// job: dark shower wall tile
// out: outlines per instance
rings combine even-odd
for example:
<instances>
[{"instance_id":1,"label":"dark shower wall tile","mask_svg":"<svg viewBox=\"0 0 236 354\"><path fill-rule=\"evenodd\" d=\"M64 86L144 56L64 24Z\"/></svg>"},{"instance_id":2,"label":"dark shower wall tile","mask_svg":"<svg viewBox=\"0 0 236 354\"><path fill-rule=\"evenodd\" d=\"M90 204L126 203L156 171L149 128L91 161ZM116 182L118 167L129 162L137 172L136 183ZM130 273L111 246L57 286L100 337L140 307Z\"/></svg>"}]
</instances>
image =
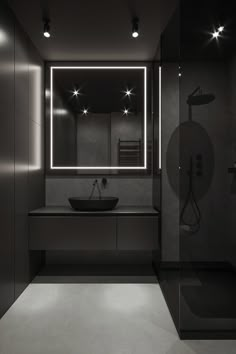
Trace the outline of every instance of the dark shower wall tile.
<instances>
[{"instance_id":1,"label":"dark shower wall tile","mask_svg":"<svg viewBox=\"0 0 236 354\"><path fill-rule=\"evenodd\" d=\"M181 83L181 104L180 108L181 122L184 125L189 119L188 107L186 101L189 95L194 89L200 85L204 93L214 93L215 99L207 105L196 106L192 107L192 127L188 133L188 137L185 136L186 131L182 133L180 147L182 156L186 156L186 149L190 150L191 143L186 144L187 139L191 140L190 136L194 137L196 146L191 149L202 155L202 161L203 167L202 176L198 177L194 177L194 192L201 214L200 229L190 238L187 234L183 234L181 238L181 257L183 261L222 261L226 260L230 261L229 254L231 246L229 241L230 237L230 208L228 170L230 163L230 115L228 95L229 95L225 63L214 61L209 62L199 61L192 61L183 63L184 76ZM186 183L182 182L182 190L186 196L188 184L186 179Z\"/></svg>"}]
</instances>

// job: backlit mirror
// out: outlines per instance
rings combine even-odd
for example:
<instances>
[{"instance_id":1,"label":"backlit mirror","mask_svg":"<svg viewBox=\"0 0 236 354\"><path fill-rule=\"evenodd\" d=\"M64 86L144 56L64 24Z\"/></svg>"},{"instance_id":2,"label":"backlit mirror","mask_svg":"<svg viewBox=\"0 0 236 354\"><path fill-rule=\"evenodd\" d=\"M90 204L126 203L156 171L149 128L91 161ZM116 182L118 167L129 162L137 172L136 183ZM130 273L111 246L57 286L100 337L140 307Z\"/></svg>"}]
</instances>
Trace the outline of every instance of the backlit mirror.
<instances>
[{"instance_id":1,"label":"backlit mirror","mask_svg":"<svg viewBox=\"0 0 236 354\"><path fill-rule=\"evenodd\" d=\"M127 170L132 171L146 171L148 166L147 121L147 66L87 66L50 66L50 86L49 90L50 104L50 170L68 170L96 172L100 170L106 172L114 173Z\"/></svg>"}]
</instances>

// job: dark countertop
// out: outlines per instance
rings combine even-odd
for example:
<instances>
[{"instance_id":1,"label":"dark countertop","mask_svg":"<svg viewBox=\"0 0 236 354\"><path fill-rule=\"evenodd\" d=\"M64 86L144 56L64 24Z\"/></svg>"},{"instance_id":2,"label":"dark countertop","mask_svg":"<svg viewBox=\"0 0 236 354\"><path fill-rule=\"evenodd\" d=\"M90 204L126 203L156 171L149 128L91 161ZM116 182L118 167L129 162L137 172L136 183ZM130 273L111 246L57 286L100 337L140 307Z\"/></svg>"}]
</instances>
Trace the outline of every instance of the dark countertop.
<instances>
[{"instance_id":1,"label":"dark countertop","mask_svg":"<svg viewBox=\"0 0 236 354\"><path fill-rule=\"evenodd\" d=\"M159 211L155 210L152 206L119 206L112 210L108 211L76 211L69 206L47 206L29 212L29 216L83 216L94 215L92 216L100 215L100 216L104 215L108 216L109 215L115 216L120 215L132 215L137 216L135 215L152 216L159 216Z\"/></svg>"}]
</instances>

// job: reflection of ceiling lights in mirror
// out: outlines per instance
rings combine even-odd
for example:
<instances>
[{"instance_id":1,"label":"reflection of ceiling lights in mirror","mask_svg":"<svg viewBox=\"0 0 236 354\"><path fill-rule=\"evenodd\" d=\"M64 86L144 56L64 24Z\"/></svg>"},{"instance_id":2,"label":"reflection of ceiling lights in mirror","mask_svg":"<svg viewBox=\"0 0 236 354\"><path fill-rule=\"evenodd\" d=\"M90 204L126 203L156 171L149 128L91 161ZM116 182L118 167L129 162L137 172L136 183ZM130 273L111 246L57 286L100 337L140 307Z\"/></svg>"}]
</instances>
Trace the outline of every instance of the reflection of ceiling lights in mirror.
<instances>
[{"instance_id":1,"label":"reflection of ceiling lights in mirror","mask_svg":"<svg viewBox=\"0 0 236 354\"><path fill-rule=\"evenodd\" d=\"M125 94L125 96L129 97L135 93L131 92L133 91L133 87L132 89L128 89L128 88L124 91L123 91Z\"/></svg>"},{"instance_id":2,"label":"reflection of ceiling lights in mirror","mask_svg":"<svg viewBox=\"0 0 236 354\"><path fill-rule=\"evenodd\" d=\"M212 32L212 37L216 39L218 39L220 35L221 35L224 30L224 26L219 26L217 30L214 30L213 34Z\"/></svg>"},{"instance_id":3,"label":"reflection of ceiling lights in mirror","mask_svg":"<svg viewBox=\"0 0 236 354\"><path fill-rule=\"evenodd\" d=\"M89 114L87 113L89 113L87 108L84 108L82 111L82 115L86 115L85 116Z\"/></svg>"},{"instance_id":4,"label":"reflection of ceiling lights in mirror","mask_svg":"<svg viewBox=\"0 0 236 354\"><path fill-rule=\"evenodd\" d=\"M213 38L217 39L219 37L220 33L218 31L214 31L212 34Z\"/></svg>"},{"instance_id":5,"label":"reflection of ceiling lights in mirror","mask_svg":"<svg viewBox=\"0 0 236 354\"><path fill-rule=\"evenodd\" d=\"M122 111L123 112L123 116L126 115L126 116L130 113L129 109L125 107Z\"/></svg>"},{"instance_id":6,"label":"reflection of ceiling lights in mirror","mask_svg":"<svg viewBox=\"0 0 236 354\"><path fill-rule=\"evenodd\" d=\"M80 95L79 89L74 89L73 92L73 96L78 97L76 96Z\"/></svg>"},{"instance_id":7,"label":"reflection of ceiling lights in mirror","mask_svg":"<svg viewBox=\"0 0 236 354\"><path fill-rule=\"evenodd\" d=\"M218 30L219 33L223 32L224 28L224 26L220 26L219 25Z\"/></svg>"}]
</instances>

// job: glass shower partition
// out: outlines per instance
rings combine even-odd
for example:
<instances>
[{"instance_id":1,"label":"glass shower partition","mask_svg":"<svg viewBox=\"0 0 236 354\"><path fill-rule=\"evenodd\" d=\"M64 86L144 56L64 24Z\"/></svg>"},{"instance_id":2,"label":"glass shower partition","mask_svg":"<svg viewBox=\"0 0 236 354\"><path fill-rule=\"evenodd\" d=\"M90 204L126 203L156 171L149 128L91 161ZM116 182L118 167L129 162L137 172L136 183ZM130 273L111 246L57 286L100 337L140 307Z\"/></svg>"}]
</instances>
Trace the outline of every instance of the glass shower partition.
<instances>
[{"instance_id":1,"label":"glass shower partition","mask_svg":"<svg viewBox=\"0 0 236 354\"><path fill-rule=\"evenodd\" d=\"M236 254L236 103L236 45L234 40L236 33L236 24L233 15L236 11L234 2L220 2L201 0L195 3L181 0L171 20L162 35L162 190L162 258L160 274L160 283L175 324L181 338L236 338L236 276L235 272ZM225 27L218 37L213 35L220 25Z\"/></svg>"},{"instance_id":2,"label":"glass shower partition","mask_svg":"<svg viewBox=\"0 0 236 354\"><path fill-rule=\"evenodd\" d=\"M231 99L233 95L232 89L236 87L236 80L233 85L231 72L233 69L232 56L236 48L234 43L230 41L235 25L229 19L233 20L230 2L200 1L195 3L186 1L180 1L180 75L179 79L180 99L180 124L179 128L180 140L180 163L179 194L180 202L179 235L181 270L181 278L179 292L180 315L179 328L182 338L225 338L234 337L236 332L236 278L233 265L235 258L235 246L233 221L236 210L232 209L234 176L228 174L228 169L232 164L233 132L232 128L235 120ZM213 34L223 22L226 30L216 39Z\"/></svg>"}]
</instances>

